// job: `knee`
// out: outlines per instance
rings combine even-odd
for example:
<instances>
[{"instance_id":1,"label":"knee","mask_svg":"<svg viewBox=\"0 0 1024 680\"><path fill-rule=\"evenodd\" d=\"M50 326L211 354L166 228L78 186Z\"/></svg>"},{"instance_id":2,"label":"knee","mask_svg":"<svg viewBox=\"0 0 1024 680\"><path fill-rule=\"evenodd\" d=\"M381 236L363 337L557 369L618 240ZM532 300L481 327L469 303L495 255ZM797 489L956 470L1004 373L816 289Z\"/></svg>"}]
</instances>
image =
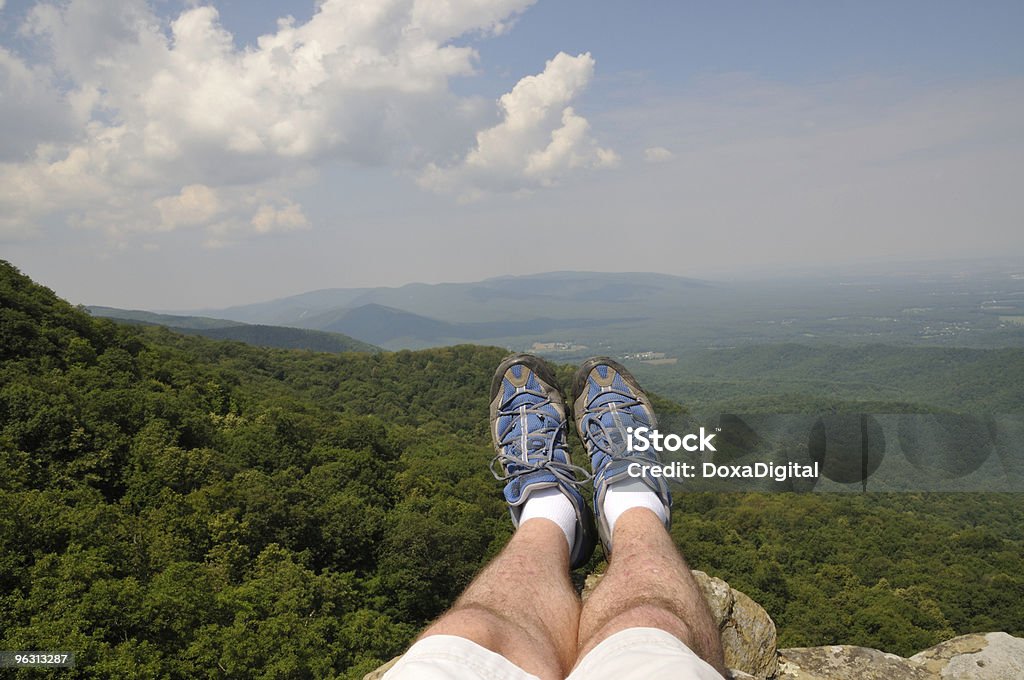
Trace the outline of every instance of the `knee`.
<instances>
[{"instance_id":1,"label":"knee","mask_svg":"<svg viewBox=\"0 0 1024 680\"><path fill-rule=\"evenodd\" d=\"M433 623L421 636L444 634L451 634L474 639L481 637L489 637L508 624L507 619L498 612L489 607L475 603L456 605Z\"/></svg>"},{"instance_id":2,"label":"knee","mask_svg":"<svg viewBox=\"0 0 1024 680\"><path fill-rule=\"evenodd\" d=\"M608 621L608 626L613 626L618 630L641 627L657 628L668 632L679 639L685 642L691 638L691 630L686 621L670 608L651 602L638 602L620 612Z\"/></svg>"}]
</instances>

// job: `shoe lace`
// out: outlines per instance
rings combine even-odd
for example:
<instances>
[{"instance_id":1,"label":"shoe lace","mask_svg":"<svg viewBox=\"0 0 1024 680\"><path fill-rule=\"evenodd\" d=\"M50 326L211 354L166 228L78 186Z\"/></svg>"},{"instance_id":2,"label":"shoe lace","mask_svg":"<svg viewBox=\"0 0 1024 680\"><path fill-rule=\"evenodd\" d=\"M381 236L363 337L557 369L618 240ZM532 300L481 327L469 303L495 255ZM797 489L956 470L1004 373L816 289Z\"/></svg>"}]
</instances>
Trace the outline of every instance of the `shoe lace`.
<instances>
[{"instance_id":1,"label":"shoe lace","mask_svg":"<svg viewBox=\"0 0 1024 680\"><path fill-rule=\"evenodd\" d=\"M614 413L624 413L633 417L629 409L636 406L645 406L632 393L613 388L607 388L587 401L585 414L580 421L580 435L584 442L589 442L592 447L612 461L621 461L645 463L649 464L652 460L648 454L628 454L628 441L620 427L606 424L603 420L605 416ZM602 404L594 406L594 402L601 397L605 397L611 393L622 398L618 400L609 400ZM591 456L595 455L595 451L591 450ZM613 434L620 435L613 438Z\"/></svg>"},{"instance_id":2,"label":"shoe lace","mask_svg":"<svg viewBox=\"0 0 1024 680\"><path fill-rule=\"evenodd\" d=\"M574 486L579 486L590 481L592 474L583 467L568 462L568 453L565 461L555 459L555 453L559 441L564 441L566 421L555 417L549 412L543 411L544 407L551 405L551 399L542 393L528 389L517 393L498 409L498 418L510 417L509 423L502 430L498 439L498 453L490 460L489 469L496 480L505 481L526 473L542 470L549 472L560 482ZM536 415L542 426L530 430L525 438L526 450L519 452L522 436L515 431L518 424L531 415ZM511 408L511 400L527 393L538 398L536 402Z\"/></svg>"}]
</instances>

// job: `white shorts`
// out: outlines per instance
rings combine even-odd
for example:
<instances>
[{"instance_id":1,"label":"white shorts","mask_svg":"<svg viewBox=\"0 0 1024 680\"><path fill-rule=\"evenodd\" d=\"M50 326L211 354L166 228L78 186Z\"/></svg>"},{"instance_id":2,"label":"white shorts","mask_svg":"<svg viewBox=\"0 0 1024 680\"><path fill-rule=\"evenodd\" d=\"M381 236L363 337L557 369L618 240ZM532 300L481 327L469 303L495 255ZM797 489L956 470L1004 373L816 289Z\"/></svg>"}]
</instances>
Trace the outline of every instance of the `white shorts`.
<instances>
[{"instance_id":1,"label":"white shorts","mask_svg":"<svg viewBox=\"0 0 1024 680\"><path fill-rule=\"evenodd\" d=\"M723 680L722 676L711 666L670 633L656 628L630 628L614 634L601 642L578 663L566 680ZM535 676L524 671L506 658L467 639L449 635L433 635L425 638L414 644L384 676L381 680L539 680Z\"/></svg>"}]
</instances>

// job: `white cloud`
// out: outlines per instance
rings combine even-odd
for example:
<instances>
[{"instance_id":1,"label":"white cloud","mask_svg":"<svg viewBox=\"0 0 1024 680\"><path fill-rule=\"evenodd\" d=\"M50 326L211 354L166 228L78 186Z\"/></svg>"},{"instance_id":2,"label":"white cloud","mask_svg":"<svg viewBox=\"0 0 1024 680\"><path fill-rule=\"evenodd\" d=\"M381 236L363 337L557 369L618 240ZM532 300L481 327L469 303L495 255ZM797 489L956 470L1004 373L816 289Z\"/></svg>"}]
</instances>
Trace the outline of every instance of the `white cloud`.
<instances>
[{"instance_id":1,"label":"white cloud","mask_svg":"<svg viewBox=\"0 0 1024 680\"><path fill-rule=\"evenodd\" d=\"M543 73L523 78L498 101L504 119L497 125L477 133L475 147L458 163L445 167L431 163L420 178L421 185L436 191L456 193L465 199L478 198L486 193L552 185L569 170L584 167L605 167L615 165L619 159L614 151L599 147L589 134L589 124L568 105L587 85L593 76L594 60L588 52L575 57L560 53L546 63Z\"/></svg>"},{"instance_id":2,"label":"white cloud","mask_svg":"<svg viewBox=\"0 0 1024 680\"><path fill-rule=\"evenodd\" d=\"M0 48L0 86L18 96L0 100L0 140L6 155L0 158L0 227L6 235L29 233L34 225L49 218L100 229L120 240L130 233L242 223L254 234L308 224L299 207L287 201L294 178L334 158L418 172L467 148L487 117L476 99L455 97L448 85L450 78L474 74L478 55L472 47L452 44L458 36L502 34L534 0L324 0L306 23L281 18L276 31L259 37L254 46L238 47L211 6L188 7L169 22L162 22L145 0L112 3L72 0L62 4L42 2L31 10L19 33L45 61L33 65ZM587 123L567 105L591 78L593 59L558 55L540 75L527 77L500 100L506 121L477 135L477 146L465 160L467 184L500 191L547 185L574 168L614 163L614 153L598 148L589 137ZM274 208L273 217L253 217L251 201L241 199L245 190ZM463 184L452 175L448 184Z\"/></svg>"},{"instance_id":3,"label":"white cloud","mask_svg":"<svg viewBox=\"0 0 1024 680\"><path fill-rule=\"evenodd\" d=\"M250 221L256 232L260 233L283 232L301 230L309 228L309 223L300 206L287 201L283 206L279 208L269 204L262 204Z\"/></svg>"},{"instance_id":4,"label":"white cloud","mask_svg":"<svg viewBox=\"0 0 1024 680\"><path fill-rule=\"evenodd\" d=\"M194 184L182 188L181 192L177 195L160 198L153 203L160 215L162 227L167 230L172 230L180 226L194 226L207 224L220 212L221 208L216 191L204 185Z\"/></svg>"},{"instance_id":5,"label":"white cloud","mask_svg":"<svg viewBox=\"0 0 1024 680\"><path fill-rule=\"evenodd\" d=\"M669 149L659 146L654 147L645 148L644 155L645 161L649 163L663 163L671 160L676 156Z\"/></svg>"},{"instance_id":6,"label":"white cloud","mask_svg":"<svg viewBox=\"0 0 1024 680\"><path fill-rule=\"evenodd\" d=\"M206 231L206 237L201 245L207 248L223 248L234 244L251 234L265 235L275 233L286 233L310 229L311 225L301 206L286 198L262 200L253 197L236 195L232 198L233 208L226 211L220 211L220 215L228 214L221 219L211 219Z\"/></svg>"},{"instance_id":7,"label":"white cloud","mask_svg":"<svg viewBox=\"0 0 1024 680\"><path fill-rule=\"evenodd\" d=\"M0 130L0 162L15 162L23 160L32 153L38 143L48 139L68 140L74 122L71 109L64 97L50 84L53 79L53 73L47 66L31 65L0 45L0 121L4 122Z\"/></svg>"}]
</instances>

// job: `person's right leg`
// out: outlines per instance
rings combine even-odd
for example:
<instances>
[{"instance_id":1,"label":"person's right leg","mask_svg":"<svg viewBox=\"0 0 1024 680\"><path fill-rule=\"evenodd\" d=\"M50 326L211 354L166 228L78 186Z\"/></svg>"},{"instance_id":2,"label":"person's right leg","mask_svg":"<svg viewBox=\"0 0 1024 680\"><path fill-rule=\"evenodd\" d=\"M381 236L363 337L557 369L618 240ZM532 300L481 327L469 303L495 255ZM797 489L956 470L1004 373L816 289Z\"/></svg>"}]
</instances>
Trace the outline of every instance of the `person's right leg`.
<instances>
[{"instance_id":1,"label":"person's right leg","mask_svg":"<svg viewBox=\"0 0 1024 680\"><path fill-rule=\"evenodd\" d=\"M707 604L690 570L674 545L660 518L648 509L639 507L625 511L615 524L614 535L615 548L604 577L585 603L580 616L579 633L581 659L603 641L616 633L632 628L655 628L669 632L725 676L726 670L718 629Z\"/></svg>"},{"instance_id":2,"label":"person's right leg","mask_svg":"<svg viewBox=\"0 0 1024 680\"><path fill-rule=\"evenodd\" d=\"M711 668L691 656L692 651L719 673L726 674L719 632L705 600L690 571L668 534L671 499L665 480L651 476L636 477L629 471L659 463L656 453L629 451L627 435L629 428L658 427L652 403L626 368L608 358L593 358L582 364L574 382L574 413L578 432L590 457L595 479L594 510L609 566L601 582L582 608L579 630L580 651L577 665L585 663L587 655L600 646L605 657L599 665L607 671L614 657L610 650L628 651L630 644L651 649L650 656L664 655L664 661L655 661L644 668L646 672L662 677L714 677ZM690 655L691 676L682 676L680 664ZM644 654L633 654L640 661Z\"/></svg>"}]
</instances>

